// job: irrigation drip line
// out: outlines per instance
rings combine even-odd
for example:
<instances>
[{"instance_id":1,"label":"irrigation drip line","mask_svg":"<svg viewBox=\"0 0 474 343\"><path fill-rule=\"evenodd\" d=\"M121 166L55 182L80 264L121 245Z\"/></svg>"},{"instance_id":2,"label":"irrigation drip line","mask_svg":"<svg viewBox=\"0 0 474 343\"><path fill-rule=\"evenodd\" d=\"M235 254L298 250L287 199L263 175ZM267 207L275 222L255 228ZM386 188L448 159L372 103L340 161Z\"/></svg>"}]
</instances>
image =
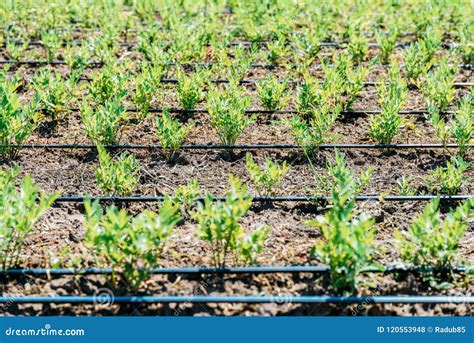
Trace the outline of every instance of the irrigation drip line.
<instances>
[{"instance_id":1,"label":"irrigation drip line","mask_svg":"<svg viewBox=\"0 0 474 343\"><path fill-rule=\"evenodd\" d=\"M256 45L263 46L267 45L272 42L268 41L253 42L249 41L235 41L227 43L227 46L251 46ZM319 47L323 47L346 48L350 43L346 41L334 42L336 41L325 41L319 43ZM474 46L472 43L463 44L456 42L446 42L441 44L441 48L455 48L461 46L467 46L469 47ZM128 42L120 41L115 44L121 47L128 47L132 48L137 46L139 44L136 42ZM72 45L77 46L82 46L82 41L78 40L72 40L70 41L63 41L62 44L64 46ZM395 47L404 47L412 45L418 43L415 41L408 42L399 42L395 43ZM22 45L26 42L18 40L12 40L8 41L4 41L0 46L5 47L8 43L12 43L18 45ZM44 43L40 40L32 40L28 42L28 46L44 46ZM381 45L376 42L368 42L369 47L379 48ZM295 46L296 42L291 41L286 44L289 46ZM162 45L167 45L171 43L165 43Z\"/></svg>"},{"instance_id":2,"label":"irrigation drip line","mask_svg":"<svg viewBox=\"0 0 474 343\"><path fill-rule=\"evenodd\" d=\"M296 114L300 112L294 109L282 110L272 110L252 109L248 109L244 111L247 114ZM383 112L380 110L344 110L339 112L342 115L373 115L380 114ZM166 109L166 110L172 113L208 113L208 109L195 109L173 108ZM430 113L426 110L403 110L398 112L399 114L404 115L422 115ZM150 113L161 113L165 110L164 108L149 108L148 111ZM441 111L440 110L439 114L452 114L455 112L451 110ZM69 108L68 110L72 112L80 112L80 108ZM137 112L138 110L132 107L125 110L128 112Z\"/></svg>"},{"instance_id":3,"label":"irrigation drip line","mask_svg":"<svg viewBox=\"0 0 474 343\"><path fill-rule=\"evenodd\" d=\"M474 195L468 194L460 194L456 195L429 195L407 196L394 196L372 195L362 195L355 197L355 201L379 201L381 202L390 201L402 202L407 201L428 201L438 198L442 201L460 201L472 198ZM82 202L88 198L92 201L129 203L136 202L159 202L164 200L165 196L60 196L54 201L57 203ZM330 202L332 198L328 196L292 195L288 196L256 196L252 198L252 202L264 202L268 203L273 202ZM214 201L226 201L226 196L216 196L211 198ZM198 197L195 201L204 201L205 197Z\"/></svg>"},{"instance_id":4,"label":"irrigation drip line","mask_svg":"<svg viewBox=\"0 0 474 343\"><path fill-rule=\"evenodd\" d=\"M32 65L41 65L45 64L54 65L67 65L66 61L62 60L55 60L51 61L45 60L19 60L1 59L0 64ZM251 63L249 68L274 68L278 66L278 65L266 63ZM183 65L209 67L216 65L216 63L208 62L193 62L191 63L181 64ZM474 67L474 64L457 64L458 68L465 69L470 69ZM99 61L90 61L85 63L90 66L102 65L103 63ZM316 68L321 68L324 66L333 67L333 64L315 64L310 66ZM390 65L384 64L376 64L379 66L390 67ZM177 65L176 63L172 62L166 64L169 66ZM406 65L402 63L398 67L403 67ZM437 66L436 64L432 66Z\"/></svg>"},{"instance_id":5,"label":"irrigation drip line","mask_svg":"<svg viewBox=\"0 0 474 343\"><path fill-rule=\"evenodd\" d=\"M270 303L281 304L282 302L293 304L318 304L322 303L331 304L416 304L420 303L429 304L459 303L468 304L474 303L474 296L376 296L354 297L328 296L284 296L280 295L270 296L207 296L195 295L173 296L115 296L108 294L104 296L98 295L91 296L4 296L0 297L0 303L21 304L28 304L32 303L45 304L89 304L100 305L105 300L109 305L116 304L187 303L193 304L214 303L240 303L255 304Z\"/></svg>"},{"instance_id":6,"label":"irrigation drip line","mask_svg":"<svg viewBox=\"0 0 474 343\"><path fill-rule=\"evenodd\" d=\"M454 82L453 85L455 88L462 87L469 87L474 86L474 82ZM255 84L264 80L250 79L243 79L238 82L242 85ZM179 81L175 78L162 78L159 83L170 84L177 84ZM368 81L364 82L364 86L374 86L382 84L390 84L389 82ZM209 82L219 84L222 83L230 83L229 79L210 79ZM82 81L89 82L93 81L93 78L87 77L80 77L79 80ZM301 84L301 81L291 80L285 81L289 84ZM318 80L321 85L325 80ZM279 80L280 83L286 82L283 80Z\"/></svg>"},{"instance_id":7,"label":"irrigation drip line","mask_svg":"<svg viewBox=\"0 0 474 343\"><path fill-rule=\"evenodd\" d=\"M1 61L0 59L0 64L5 64L26 65L66 65L67 63L66 61L62 60L51 60L53 61L45 60L18 60L2 59ZM102 62L98 61L89 61L84 63L87 65L92 66L99 66L103 64Z\"/></svg>"},{"instance_id":8,"label":"irrigation drip line","mask_svg":"<svg viewBox=\"0 0 474 343\"><path fill-rule=\"evenodd\" d=\"M176 275L174 274L189 275L218 274L253 274L302 273L315 273L313 274L327 273L331 270L329 266L312 266L305 265L301 266L266 266L232 267L221 268L209 267L166 267L150 269L140 269L154 275ZM64 268L47 269L39 268L31 269L12 269L0 271L0 275L13 276L49 276L82 275L109 275L113 273L113 269L109 268L80 268L76 269ZM416 267L389 266L379 269L375 268L364 269L361 273L405 273L440 272L446 272L463 273L472 271L474 267L470 266L438 267L434 266Z\"/></svg>"},{"instance_id":9,"label":"irrigation drip line","mask_svg":"<svg viewBox=\"0 0 474 343\"><path fill-rule=\"evenodd\" d=\"M456 148L460 147L456 144L446 144L428 143L426 144L323 144L316 146L319 150L340 149L427 149L435 149ZM192 144L188 145L184 145L179 149L186 150L243 150L250 149L254 150L261 149L300 149L300 146L296 144L237 144L233 145L217 144ZM38 149L96 149L96 145L92 144L34 144L12 145L13 148ZM161 150L164 146L157 144L107 144L103 146L108 149L131 149L129 150L140 149ZM474 145L467 145L468 148Z\"/></svg>"}]
</instances>

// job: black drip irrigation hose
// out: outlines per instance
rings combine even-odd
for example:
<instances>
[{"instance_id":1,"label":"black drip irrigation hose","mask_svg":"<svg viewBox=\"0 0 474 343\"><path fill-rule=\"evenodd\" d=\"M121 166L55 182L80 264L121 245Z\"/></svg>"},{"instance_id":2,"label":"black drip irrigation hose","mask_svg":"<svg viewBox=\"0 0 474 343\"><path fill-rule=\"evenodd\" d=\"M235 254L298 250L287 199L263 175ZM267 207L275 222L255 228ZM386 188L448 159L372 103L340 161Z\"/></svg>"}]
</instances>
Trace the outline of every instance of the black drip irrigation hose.
<instances>
[{"instance_id":1,"label":"black drip irrigation hose","mask_svg":"<svg viewBox=\"0 0 474 343\"><path fill-rule=\"evenodd\" d=\"M447 144L428 143L424 144L323 144L313 147L317 150L348 149L379 149L383 150L394 149L455 149L459 147L457 144ZM301 147L296 144L237 144L233 145L217 144L191 144L181 146L181 150L249 150L272 149L300 149ZM30 143L32 144L12 145L13 148L36 149L96 149L96 145L92 144L42 144ZM103 148L112 149L119 149L134 150L139 149L162 150L164 146L157 144L106 144ZM465 147L472 147L472 145L468 145Z\"/></svg>"},{"instance_id":2,"label":"black drip irrigation hose","mask_svg":"<svg viewBox=\"0 0 474 343\"><path fill-rule=\"evenodd\" d=\"M256 45L263 46L267 45L272 42L266 41L255 42L247 41L235 41L227 43L227 46L231 47L234 46L251 46ZM346 41L337 42L333 41L325 41L319 43L319 47L323 47L346 48L350 43ZM441 44L441 48L455 48L461 46L474 46L474 44L469 43L465 44L454 42L446 42ZM122 47L130 47L132 48L137 46L137 42L127 42L121 41L116 43L116 45ZM79 40L73 40L71 41L63 41L61 46L68 46L72 45L77 46L82 46L82 42ZM5 47L8 43L12 43L18 45L22 45L26 42L18 40L11 40L9 41L5 41L0 44L0 47ZM415 41L411 41L409 42L396 42L394 47L404 47L412 45L418 43ZM44 43L40 40L32 40L28 42L28 46L44 46ZM379 48L380 44L376 42L368 42L369 47ZM290 46L294 46L297 44L294 42L288 42L287 45ZM169 45L169 43L165 43L162 45Z\"/></svg>"},{"instance_id":3,"label":"black drip irrigation hose","mask_svg":"<svg viewBox=\"0 0 474 343\"><path fill-rule=\"evenodd\" d=\"M452 87L458 88L469 87L474 86L474 82L454 82ZM248 79L243 79L239 81L239 85L252 85L264 80ZM168 84L177 84L179 81L175 78L161 78L159 83ZM390 84L389 82L367 81L363 83L364 87L368 87L383 84ZM223 78L224 79L214 79L208 80L212 83L219 84L226 84L231 82L227 79ZM279 83L287 82L288 84L292 84L297 85L302 83L300 81L292 80L279 80ZM92 82L94 78L86 77L80 77L78 81ZM325 81L322 80L317 81L321 84Z\"/></svg>"},{"instance_id":4,"label":"black drip irrigation hose","mask_svg":"<svg viewBox=\"0 0 474 343\"><path fill-rule=\"evenodd\" d=\"M62 60L55 60L51 61L45 60L21 60L1 59L0 64L30 65L42 65L46 64L53 65L67 65L66 61ZM274 68L278 66L278 65L266 63L252 63L249 68ZM211 67L217 63L209 62L194 62L185 64L184 65L196 66ZM458 67L462 69L470 69L474 67L474 64L459 64ZM102 65L104 63L97 61L90 61L85 64L92 66ZM324 66L333 67L333 64L315 64L310 66L316 68L321 68ZM390 65L382 64L378 64L378 66L390 67ZM176 65L176 63L169 63L166 65L171 66ZM403 67L406 65L402 63L398 67Z\"/></svg>"},{"instance_id":5,"label":"black drip irrigation hose","mask_svg":"<svg viewBox=\"0 0 474 343\"><path fill-rule=\"evenodd\" d=\"M375 296L353 297L331 296L314 296L310 295L298 296L284 296L280 295L268 296L209 296L195 295L173 296L144 296L140 295L122 296L115 296L108 293L104 295L84 296L4 296L0 297L0 303L17 304L29 304L33 303L42 304L91 304L104 306L105 299L107 306L115 304L143 304L184 303L193 304L216 303L239 303L254 304L273 303L277 305L286 304L378 304L444 304L448 303L453 304L469 304L474 303L474 296Z\"/></svg>"},{"instance_id":6,"label":"black drip irrigation hose","mask_svg":"<svg viewBox=\"0 0 474 343\"><path fill-rule=\"evenodd\" d=\"M66 61L62 60L54 60L50 61L46 60L18 60L2 59L1 61L0 59L0 64L5 64L26 65L66 65L67 63ZM85 65L92 66L99 66L103 64L103 62L97 61L88 61Z\"/></svg>"},{"instance_id":7,"label":"black drip irrigation hose","mask_svg":"<svg viewBox=\"0 0 474 343\"><path fill-rule=\"evenodd\" d=\"M391 84L388 82L371 81L367 81L363 83L365 87L370 86L374 86L384 84ZM465 87L474 86L474 82L454 82L453 85L455 87ZM244 85L247 84L255 84L264 80L248 79L244 79L239 81L239 83ZM162 78L159 83L165 83L176 84L180 81L175 78ZM211 79L210 82L213 83L230 83L230 80L223 78L225 79ZM301 81L291 80L279 80L279 83L287 82L289 84L301 84ZM94 79L85 77L81 77L80 80L83 81L91 81ZM320 79L319 83L323 83L324 81Z\"/></svg>"},{"instance_id":8,"label":"black drip irrigation hose","mask_svg":"<svg viewBox=\"0 0 474 343\"><path fill-rule=\"evenodd\" d=\"M239 267L226 267L222 268L208 267L166 267L143 270L150 274L157 275L193 275L216 274L274 274L283 273L287 274L298 273L309 273L320 274L327 273L331 270L329 266L324 265L320 266L315 266L304 265L300 266L261 266ZM47 269L41 268L35 268L31 269L12 269L0 271L0 275L11 276L48 276L85 275L109 275L113 273L113 269L109 268L80 268L76 269L64 268ZM360 272L365 274L374 273L418 273L443 272L464 273L468 273L474 270L474 266L464 266L442 267L431 266L415 267L392 266L388 265L381 268L369 268Z\"/></svg>"},{"instance_id":9,"label":"black drip irrigation hose","mask_svg":"<svg viewBox=\"0 0 474 343\"><path fill-rule=\"evenodd\" d=\"M404 196L362 195L355 197L355 201L401 202L410 201L430 201L438 198L442 201L462 201L472 198L474 195L470 194L458 194L456 195L426 195ZM124 203L141 202L157 202L164 201L165 196L60 196L55 201L55 203L79 203L88 199L92 201ZM252 202L258 203L287 202L322 202L326 203L331 201L331 197L327 196L319 196L292 195L288 196L256 196L252 198ZM211 198L214 201L226 201L226 196L216 196ZM205 197L198 197L195 201L204 201Z\"/></svg>"},{"instance_id":10,"label":"black drip irrigation hose","mask_svg":"<svg viewBox=\"0 0 474 343\"><path fill-rule=\"evenodd\" d=\"M210 111L207 109L195 109L173 108L166 109L164 108L149 108L147 111L150 113L161 113L166 110L172 113L207 113ZM280 110L272 110L252 109L245 110L245 114L297 114L300 112L296 109ZM380 110L343 110L338 113L344 115L373 115L380 114L383 112ZM398 112L398 114L405 115L422 115L429 114L428 110L422 109L424 110L402 110ZM448 110L444 111L440 111L439 114L452 114L456 113L452 110ZM132 108L126 108L126 112L135 112L139 111L135 108L131 107ZM80 112L80 108L70 108L65 111Z\"/></svg>"}]
</instances>

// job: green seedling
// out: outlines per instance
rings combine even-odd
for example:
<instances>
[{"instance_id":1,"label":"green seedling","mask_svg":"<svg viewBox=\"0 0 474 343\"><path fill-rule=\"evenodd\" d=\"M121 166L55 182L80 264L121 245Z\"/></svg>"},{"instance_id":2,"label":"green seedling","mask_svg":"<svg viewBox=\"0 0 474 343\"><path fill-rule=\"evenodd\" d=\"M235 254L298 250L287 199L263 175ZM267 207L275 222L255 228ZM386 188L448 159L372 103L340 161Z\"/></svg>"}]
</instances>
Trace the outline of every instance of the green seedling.
<instances>
[{"instance_id":1,"label":"green seedling","mask_svg":"<svg viewBox=\"0 0 474 343\"><path fill-rule=\"evenodd\" d=\"M273 194L273 189L280 184L290 169L285 160L282 165L272 161L266 156L264 165L261 167L256 163L254 161L251 154L247 152L246 157L246 162L247 170L253 183L254 183L257 189L258 194L264 194L268 195Z\"/></svg>"}]
</instances>

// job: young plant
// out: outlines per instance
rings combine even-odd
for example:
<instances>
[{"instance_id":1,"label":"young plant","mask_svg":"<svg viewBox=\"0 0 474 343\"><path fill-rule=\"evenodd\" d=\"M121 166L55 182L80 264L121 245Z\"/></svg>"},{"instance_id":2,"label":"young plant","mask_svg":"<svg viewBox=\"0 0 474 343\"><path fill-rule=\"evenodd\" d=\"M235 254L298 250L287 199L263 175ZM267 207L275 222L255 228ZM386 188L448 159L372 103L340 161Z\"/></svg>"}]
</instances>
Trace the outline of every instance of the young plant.
<instances>
[{"instance_id":1,"label":"young plant","mask_svg":"<svg viewBox=\"0 0 474 343\"><path fill-rule=\"evenodd\" d=\"M364 61L366 57L368 49L368 41L358 29L355 29L349 33L349 39L348 52L351 59L354 64L358 64Z\"/></svg>"},{"instance_id":2,"label":"young plant","mask_svg":"<svg viewBox=\"0 0 474 343\"><path fill-rule=\"evenodd\" d=\"M90 140L96 145L103 144L113 144L117 142L122 123L126 118L126 107L120 103L121 99L118 97L110 101L106 101L104 105L99 105L95 110L85 102L81 109L81 118L84 125L84 130Z\"/></svg>"},{"instance_id":3,"label":"young plant","mask_svg":"<svg viewBox=\"0 0 474 343\"><path fill-rule=\"evenodd\" d=\"M153 80L150 79L150 74L145 72L139 74L135 76L134 80L135 88L132 94L132 100L136 108L137 116L137 120L141 121L147 117L151 102L154 94L156 90L156 86Z\"/></svg>"},{"instance_id":4,"label":"young plant","mask_svg":"<svg viewBox=\"0 0 474 343\"><path fill-rule=\"evenodd\" d=\"M235 264L254 264L257 256L262 250L264 242L270 231L270 228L265 227L255 230L249 234L245 234L244 230L240 223L240 219L248 212L252 202L252 197L248 194L246 186L237 178L230 176L230 190L227 192L225 201L214 202L210 194L205 195L204 203L198 203L196 211L191 214L197 223L198 238L208 243L212 252L215 267L225 267L231 257Z\"/></svg>"},{"instance_id":5,"label":"young plant","mask_svg":"<svg viewBox=\"0 0 474 343\"><path fill-rule=\"evenodd\" d=\"M63 40L59 31L58 30L46 29L41 32L41 40L46 51L47 59L50 62L56 58L59 50L62 46Z\"/></svg>"},{"instance_id":6,"label":"young plant","mask_svg":"<svg viewBox=\"0 0 474 343\"><path fill-rule=\"evenodd\" d=\"M51 71L47 69L43 69L36 73L32 81L33 88L35 92L35 96L38 98L40 106L39 110L43 112L46 116L50 118L53 123L63 119L68 110L67 106L73 97L73 85L62 77L59 73Z\"/></svg>"},{"instance_id":7,"label":"young plant","mask_svg":"<svg viewBox=\"0 0 474 343\"><path fill-rule=\"evenodd\" d=\"M83 40L80 45L67 45L64 50L64 59L66 63L69 67L71 71L84 71L88 64L91 60L92 56L90 49L87 43L87 41Z\"/></svg>"},{"instance_id":8,"label":"young plant","mask_svg":"<svg viewBox=\"0 0 474 343\"><path fill-rule=\"evenodd\" d=\"M463 185L465 178L463 174L469 168L470 164L459 157L452 157L450 161L447 162L446 167L440 167L432 171L431 171L429 180L428 181L428 187L432 193L454 195L458 193L461 189Z\"/></svg>"},{"instance_id":9,"label":"young plant","mask_svg":"<svg viewBox=\"0 0 474 343\"><path fill-rule=\"evenodd\" d=\"M325 216L320 216L315 220L308 222L308 225L319 228L322 234L322 239L316 242L312 250L312 255L320 262L330 266L331 283L335 290L343 294L352 294L356 292L359 285L362 281L361 273L364 269L377 266L372 259L378 248L374 241L375 230L374 226L375 220L363 213L357 216L355 211L356 197L362 188L369 180L371 171L362 174L358 181L348 168L343 155L336 151L336 162L327 166L332 182L331 201L332 207Z\"/></svg>"},{"instance_id":10,"label":"young plant","mask_svg":"<svg viewBox=\"0 0 474 343\"><path fill-rule=\"evenodd\" d=\"M429 203L424 210L412 223L406 232L396 232L395 235L398 250L402 261L411 266L420 267L442 267L442 268L454 266L459 263L459 254L460 242L466 231L469 225L469 219L474 213L474 201L473 197L457 207L455 211L451 211L446 217L442 217L439 207L439 197Z\"/></svg>"},{"instance_id":11,"label":"young plant","mask_svg":"<svg viewBox=\"0 0 474 343\"><path fill-rule=\"evenodd\" d=\"M305 80L302 84L298 86L298 92L297 105L298 115L304 119L308 120L312 117L312 113L319 107L324 103L323 93L319 86L318 81L308 74L305 75Z\"/></svg>"},{"instance_id":12,"label":"young plant","mask_svg":"<svg viewBox=\"0 0 474 343\"><path fill-rule=\"evenodd\" d=\"M277 39L271 41L266 44L267 51L266 52L266 57L269 63L274 64L283 63L285 58L288 54L290 50L285 38L284 35L280 35Z\"/></svg>"},{"instance_id":13,"label":"young plant","mask_svg":"<svg viewBox=\"0 0 474 343\"><path fill-rule=\"evenodd\" d=\"M470 64L474 63L474 41L472 37L472 33L467 29L465 29L460 31L460 41L458 49L460 52L462 61L466 64Z\"/></svg>"},{"instance_id":14,"label":"young plant","mask_svg":"<svg viewBox=\"0 0 474 343\"><path fill-rule=\"evenodd\" d=\"M23 145L37 127L39 118L38 113L39 104L36 98L27 105L22 104L17 93L15 91L18 85L15 81L9 81L3 80L0 85L0 156L12 159L16 158L21 149L21 145Z\"/></svg>"},{"instance_id":15,"label":"young plant","mask_svg":"<svg viewBox=\"0 0 474 343\"><path fill-rule=\"evenodd\" d=\"M427 118L433 126L435 133L436 137L440 140L444 148L444 154L446 151L446 146L449 138L450 128L445 119L441 117L439 110L435 106L431 106L427 108L428 111Z\"/></svg>"},{"instance_id":16,"label":"young plant","mask_svg":"<svg viewBox=\"0 0 474 343\"><path fill-rule=\"evenodd\" d=\"M183 212L190 209L195 203L201 195L201 189L197 180L194 179L190 181L185 185L182 185L176 188L173 197L173 201L174 201L181 206Z\"/></svg>"},{"instance_id":17,"label":"young plant","mask_svg":"<svg viewBox=\"0 0 474 343\"><path fill-rule=\"evenodd\" d=\"M455 140L458 145L458 155L462 157L466 156L468 153L473 140L474 132L474 121L472 99L472 95L465 95L459 102L456 110L453 117L450 121L450 127L449 129L451 137Z\"/></svg>"},{"instance_id":18,"label":"young plant","mask_svg":"<svg viewBox=\"0 0 474 343\"><path fill-rule=\"evenodd\" d=\"M346 69L345 75L344 80L345 78L345 93L347 96L346 100L344 104L344 109L350 109L357 98L357 97L363 88L368 74L370 70L369 67L358 66L356 69L352 68Z\"/></svg>"},{"instance_id":19,"label":"young plant","mask_svg":"<svg viewBox=\"0 0 474 343\"><path fill-rule=\"evenodd\" d=\"M390 57L394 50L398 37L399 33L399 29L394 25L391 26L387 33L380 30L376 31L376 40L379 45L379 58L381 64L388 64Z\"/></svg>"},{"instance_id":20,"label":"young plant","mask_svg":"<svg viewBox=\"0 0 474 343\"><path fill-rule=\"evenodd\" d=\"M428 73L425 81L420 85L428 107L433 107L440 111L446 110L453 100L455 95L454 82L457 69L449 65L450 61L449 58L443 58L436 70L432 71Z\"/></svg>"},{"instance_id":21,"label":"young plant","mask_svg":"<svg viewBox=\"0 0 474 343\"><path fill-rule=\"evenodd\" d=\"M17 267L19 256L25 241L34 228L39 219L43 216L59 195L55 193L48 195L39 191L38 187L34 183L29 175L20 181L19 189L15 186L19 171L18 167L11 170L0 170L0 270L5 270Z\"/></svg>"},{"instance_id":22,"label":"young plant","mask_svg":"<svg viewBox=\"0 0 474 343\"><path fill-rule=\"evenodd\" d=\"M232 80L240 81L245 78L254 60L254 56L257 49L257 45L253 45L252 47L248 48L241 46L237 46L232 49L233 58L229 56L230 52L226 49L219 49L220 54L217 57L218 63L212 67L215 69L215 74L219 75L219 77L226 77ZM237 63L234 61L240 61Z\"/></svg>"},{"instance_id":23,"label":"young plant","mask_svg":"<svg viewBox=\"0 0 474 343\"><path fill-rule=\"evenodd\" d=\"M160 267L160 259L167 242L180 218L177 214L179 207L167 198L157 213L147 210L132 218L125 210L119 210L114 207L107 207L105 214L98 201L91 203L89 199L84 202L85 212L85 241L96 258L110 266L112 270L111 282L114 287L118 285L117 276L125 283L126 287L135 290L150 276L150 269Z\"/></svg>"},{"instance_id":24,"label":"young plant","mask_svg":"<svg viewBox=\"0 0 474 343\"><path fill-rule=\"evenodd\" d=\"M293 137L296 142L301 148L306 156L308 157L311 152L316 149L327 140L330 135L330 129L333 125L339 115L342 107L338 106L334 109L327 107L329 106L324 106L316 110L312 111L311 118L308 122L298 116L294 116L288 121L286 123L290 128Z\"/></svg>"},{"instance_id":25,"label":"young plant","mask_svg":"<svg viewBox=\"0 0 474 343\"><path fill-rule=\"evenodd\" d=\"M411 84L416 84L419 76L424 74L428 71L431 66L433 62L432 57L430 53L426 47L423 41L416 43L411 45L405 49L404 55L405 68L406 76Z\"/></svg>"},{"instance_id":26,"label":"young plant","mask_svg":"<svg viewBox=\"0 0 474 343\"><path fill-rule=\"evenodd\" d=\"M404 106L408 96L407 86L405 81L402 78L397 64L394 61L389 74L390 80L389 84L382 83L377 86L378 95L378 99L381 109L381 115L373 116L370 122L370 129L369 134L371 138L382 144L390 144L394 138L398 133L403 121L399 113L400 109Z\"/></svg>"},{"instance_id":27,"label":"young plant","mask_svg":"<svg viewBox=\"0 0 474 343\"><path fill-rule=\"evenodd\" d=\"M414 196L416 193L416 189L411 185L412 181L412 179L409 175L408 177L403 176L397 180L398 193L402 196Z\"/></svg>"},{"instance_id":28,"label":"young plant","mask_svg":"<svg viewBox=\"0 0 474 343\"><path fill-rule=\"evenodd\" d=\"M107 151L99 144L97 148L99 159L99 166L95 167L96 181L98 187L106 196L127 196L132 194L136 190L140 175L140 171L141 167L135 156L127 153L123 153L114 161Z\"/></svg>"},{"instance_id":29,"label":"young plant","mask_svg":"<svg viewBox=\"0 0 474 343\"><path fill-rule=\"evenodd\" d=\"M175 119L172 119L168 109L164 109L162 117L157 117L156 121L157 131L158 138L160 143L163 148L165 156L168 161L172 161L178 154L180 149L186 138L193 126L192 124L184 125L180 125L179 121Z\"/></svg>"},{"instance_id":30,"label":"young plant","mask_svg":"<svg viewBox=\"0 0 474 343\"><path fill-rule=\"evenodd\" d=\"M104 105L105 103L114 99L123 99L128 93L127 85L129 77L127 72L122 68L124 67L111 63L110 63L92 75L92 80L89 85L88 90L89 95L91 96L94 103L98 105Z\"/></svg>"},{"instance_id":31,"label":"young plant","mask_svg":"<svg viewBox=\"0 0 474 343\"><path fill-rule=\"evenodd\" d=\"M265 80L257 82L257 93L261 103L264 108L269 111L273 111L280 110L284 108L289 99L287 87L287 81L280 82L271 72L266 76Z\"/></svg>"},{"instance_id":32,"label":"young plant","mask_svg":"<svg viewBox=\"0 0 474 343\"><path fill-rule=\"evenodd\" d=\"M179 69L177 78L178 82L176 89L178 96L178 100L181 106L185 109L194 109L197 103L199 103L203 98L203 91L204 81L201 73L197 72L192 74L188 76L181 70Z\"/></svg>"},{"instance_id":33,"label":"young plant","mask_svg":"<svg viewBox=\"0 0 474 343\"><path fill-rule=\"evenodd\" d=\"M257 191L260 195L265 194L273 194L273 188L280 184L290 168L285 161L280 165L266 157L264 165L261 167L256 163L254 161L251 154L247 152L246 157L246 162L247 170L251 178L257 189Z\"/></svg>"},{"instance_id":34,"label":"young plant","mask_svg":"<svg viewBox=\"0 0 474 343\"><path fill-rule=\"evenodd\" d=\"M250 124L254 121L256 117L255 115L247 117L245 112L250 103L250 97L243 95L243 90L235 85L231 84L229 88L221 92L214 88L209 91L207 95L207 104L209 112L211 124L215 129L223 145L234 145L238 138Z\"/></svg>"},{"instance_id":35,"label":"young plant","mask_svg":"<svg viewBox=\"0 0 474 343\"><path fill-rule=\"evenodd\" d=\"M28 47L30 42L28 38L24 37L20 37L21 41L21 43L19 43L15 41L8 40L5 44L5 48L8 55L11 60L13 60L18 61L24 54Z\"/></svg>"}]
</instances>

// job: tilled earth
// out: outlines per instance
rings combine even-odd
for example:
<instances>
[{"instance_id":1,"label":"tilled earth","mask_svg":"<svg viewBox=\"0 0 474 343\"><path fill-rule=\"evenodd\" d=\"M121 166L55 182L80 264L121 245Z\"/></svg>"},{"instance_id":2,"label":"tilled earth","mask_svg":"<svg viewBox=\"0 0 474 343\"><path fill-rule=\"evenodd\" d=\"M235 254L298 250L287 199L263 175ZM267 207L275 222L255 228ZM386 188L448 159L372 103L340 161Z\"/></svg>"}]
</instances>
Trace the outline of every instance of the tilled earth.
<instances>
[{"instance_id":1,"label":"tilled earth","mask_svg":"<svg viewBox=\"0 0 474 343\"><path fill-rule=\"evenodd\" d=\"M179 276L154 276L137 291L142 295L270 295L275 297L275 303L260 305L236 304L126 306L122 305L24 305L4 304L0 312L9 315L77 315L151 315L366 315L472 315L472 306L460 303L441 305L375 305L370 302L370 295L421 295L425 294L468 295L474 291L473 280L460 278L447 290L423 281L420 275L374 274L373 287L362 288L359 295L368 297L367 303L359 306L303 305L293 304L286 298L291 295L333 294L329 281L324 276L307 274L280 275L230 275L223 277L205 275L198 278ZM256 195L245 167L245 150L231 154L217 150L183 151L175 162L168 164L159 151L135 150L143 169L136 195L157 195L168 194L191 179L197 179L203 189L217 195L225 194L229 173L238 176L248 184L251 192ZM311 247L320 236L319 230L306 226L305 221L325 212L318 204L295 203L254 204L242 223L248 231L266 224L273 228L258 262L262 265L288 265L317 264L310 257ZM397 180L403 176L411 176L413 186L419 194L428 193L429 172L444 164L450 153L437 149L385 150L344 150L349 165L357 173L374 166L371 182L363 190L364 194L398 195ZM96 186L94 168L98 163L96 153L85 149L55 150L23 149L18 160L2 165L19 164L22 174L30 174L44 191L59 190L64 195L102 195ZM46 214L27 241L20 257L22 267L48 267L54 255L65 262L83 251L83 204L57 204ZM40 295L96 295L107 291L121 296L125 291L112 288L107 279L96 276L76 276L49 278L21 277L3 280L1 293L5 296ZM358 204L358 209L375 216L377 229L376 240L380 246L377 262L394 265L398 258L393 236L395 232L406 229L423 208L424 202L366 202ZM170 245L163 257L163 266L211 266L209 248L195 236L195 224L187 217L176 229ZM257 161L262 162L266 155L279 162L286 161L292 168L275 194L281 195L297 195L308 194L321 187L316 181L302 153L294 149L280 150L251 151ZM290 115L258 114L256 119L239 139L237 143L294 143L289 130L282 122ZM81 128L79 113L71 112L53 131L38 131L28 143L90 143ZM331 133L330 141L340 143L373 143L368 136L369 115L346 116L340 118ZM431 126L421 115L406 115L406 119L415 125L405 125L394 143L438 143ZM130 122L122 131L120 142L137 144L158 143L154 127L154 113L138 125ZM219 143L218 136L210 125L206 113L178 117L184 122L194 122L194 127L185 143ZM376 88L366 86L354 105L353 109L377 109ZM472 221L461 244L460 257L469 263L474 263L474 235ZM321 150L312 157L317 173L323 175L325 163L334 159L334 150ZM407 110L424 109L424 101L420 90L411 90ZM472 194L474 185L473 167L467 171L461 194ZM165 86L165 103L172 107L179 107L173 86ZM157 205L134 203L126 206L133 213ZM470 81L472 73L463 69L457 81ZM254 94L253 108L259 108L254 86L247 86L249 94ZM253 70L248 78L260 78L265 70ZM22 75L32 75L35 69L21 66ZM376 69L368 79L373 80L385 71ZM457 99L469 90L457 89ZM284 71L276 69L275 74L284 77ZM23 95L28 98L32 91L25 89ZM471 162L474 156L472 151L466 158ZM197 108L206 108L204 101ZM157 101L152 107L162 106ZM286 108L295 107L290 102Z\"/></svg>"}]
</instances>

